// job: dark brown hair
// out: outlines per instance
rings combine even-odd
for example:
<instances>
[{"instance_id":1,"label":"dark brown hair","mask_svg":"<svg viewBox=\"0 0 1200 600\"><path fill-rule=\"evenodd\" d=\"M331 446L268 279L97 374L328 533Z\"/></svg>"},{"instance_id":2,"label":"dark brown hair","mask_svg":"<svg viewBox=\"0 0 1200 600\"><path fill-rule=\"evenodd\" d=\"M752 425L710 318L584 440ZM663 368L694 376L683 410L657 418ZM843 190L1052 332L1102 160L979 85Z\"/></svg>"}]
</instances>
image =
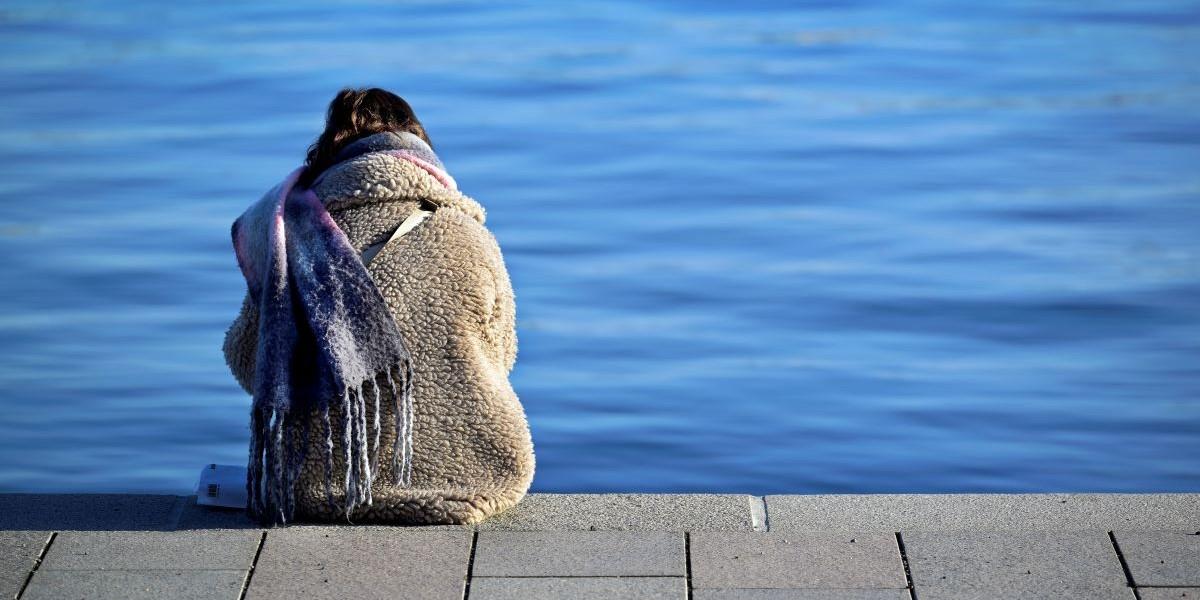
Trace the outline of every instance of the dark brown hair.
<instances>
[{"instance_id":1,"label":"dark brown hair","mask_svg":"<svg viewBox=\"0 0 1200 600\"><path fill-rule=\"evenodd\" d=\"M337 154L347 145L356 140L369 135L385 131L405 131L416 135L433 147L423 127L410 106L403 98L381 88L354 89L344 88L338 92L330 103L327 111L325 129L308 149L305 164L308 168L299 181L300 186L307 187L326 169L332 165Z\"/></svg>"}]
</instances>

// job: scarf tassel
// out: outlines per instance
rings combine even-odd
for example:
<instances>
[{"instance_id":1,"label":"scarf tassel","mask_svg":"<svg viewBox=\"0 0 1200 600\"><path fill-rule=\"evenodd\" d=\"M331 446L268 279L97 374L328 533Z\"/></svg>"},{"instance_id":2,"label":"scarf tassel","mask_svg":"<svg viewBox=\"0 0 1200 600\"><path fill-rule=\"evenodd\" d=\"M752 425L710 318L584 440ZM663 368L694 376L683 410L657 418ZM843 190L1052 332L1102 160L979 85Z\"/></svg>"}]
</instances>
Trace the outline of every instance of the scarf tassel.
<instances>
[{"instance_id":1,"label":"scarf tassel","mask_svg":"<svg viewBox=\"0 0 1200 600\"><path fill-rule=\"evenodd\" d=\"M305 462L310 427L308 419L302 419L298 428L289 411L281 411L266 406L251 413L251 441L248 483L249 513L263 523L285 523L291 521L295 510L295 486ZM327 504L333 509L343 511L348 521L356 507L373 505L372 485L376 476L381 433L380 411L382 396L378 379L372 382L374 402L373 419L368 423L364 388L366 380L344 389L340 405L343 424L342 441L345 472L343 477L344 503L339 508L333 498L333 453L335 449L330 416L331 402L324 398L319 407L323 431L324 477ZM395 400L396 432L392 465L398 486L411 487L413 424L412 378L413 368L411 358L406 356L399 364L385 371L390 392Z\"/></svg>"}]
</instances>

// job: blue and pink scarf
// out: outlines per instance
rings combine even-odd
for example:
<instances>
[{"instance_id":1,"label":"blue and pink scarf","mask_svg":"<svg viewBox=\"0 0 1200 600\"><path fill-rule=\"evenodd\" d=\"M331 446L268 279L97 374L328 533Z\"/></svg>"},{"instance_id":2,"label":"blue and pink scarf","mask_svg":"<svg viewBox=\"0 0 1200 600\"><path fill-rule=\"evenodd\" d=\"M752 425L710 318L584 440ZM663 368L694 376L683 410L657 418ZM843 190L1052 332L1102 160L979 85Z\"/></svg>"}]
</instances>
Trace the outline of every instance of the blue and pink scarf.
<instances>
[{"instance_id":1,"label":"blue and pink scarf","mask_svg":"<svg viewBox=\"0 0 1200 600\"><path fill-rule=\"evenodd\" d=\"M319 411L323 425L326 500L333 506L332 483L333 441L329 407L336 402L343 422L345 513L348 518L355 507L372 503L371 489L378 465L382 387L386 386L397 403L393 467L398 486L411 486L413 405L412 400L413 361L401 333L361 257L313 190L296 186L306 167L300 166L248 208L232 225L231 233L238 263L259 314L247 486L249 515L264 523L286 523L294 518L295 484L304 465L311 411ZM367 152L385 152L418 165L451 190L456 186L428 145L414 135L403 132L386 132L365 137L344 148L337 158L342 161ZM374 417L368 424L366 407L367 396L373 397ZM369 382L373 394L363 393Z\"/></svg>"}]
</instances>

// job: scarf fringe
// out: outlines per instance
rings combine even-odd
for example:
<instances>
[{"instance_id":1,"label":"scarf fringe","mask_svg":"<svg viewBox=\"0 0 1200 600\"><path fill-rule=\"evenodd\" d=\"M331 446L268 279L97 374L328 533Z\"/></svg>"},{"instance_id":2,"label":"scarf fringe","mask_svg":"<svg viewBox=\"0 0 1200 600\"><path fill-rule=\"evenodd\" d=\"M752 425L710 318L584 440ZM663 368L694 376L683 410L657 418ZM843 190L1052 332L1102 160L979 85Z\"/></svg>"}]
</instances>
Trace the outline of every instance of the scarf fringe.
<instances>
[{"instance_id":1,"label":"scarf fringe","mask_svg":"<svg viewBox=\"0 0 1200 600\"><path fill-rule=\"evenodd\" d=\"M251 441L247 485L249 514L264 524L283 524L292 520L295 510L295 486L305 462L310 431L309 418L295 419L289 411L281 411L265 406L251 412ZM373 505L372 487L377 473L381 431L380 411L382 400L379 377L346 386L341 395L340 408L343 422L342 441L345 470L343 475L344 503L338 507L333 496L333 453L335 449L330 418L331 400L323 399L319 407L323 431L324 479L327 504L333 509L343 511L348 521L356 507ZM411 357L405 356L401 362L384 370L390 391L395 400L396 432L392 465L396 486L411 487L413 426L413 367ZM364 388L369 381L374 389L374 418L368 423Z\"/></svg>"},{"instance_id":2,"label":"scarf fringe","mask_svg":"<svg viewBox=\"0 0 1200 600\"><path fill-rule=\"evenodd\" d=\"M413 365L411 359L402 361L400 371L394 378L391 368L387 372L389 384L394 398L398 399L395 411L397 420L396 427L398 434L394 442L393 461L393 471L396 475L398 486L407 487L411 485L412 454L413 437L412 428L413 423L412 378ZM397 392L396 378L400 378L400 391Z\"/></svg>"}]
</instances>

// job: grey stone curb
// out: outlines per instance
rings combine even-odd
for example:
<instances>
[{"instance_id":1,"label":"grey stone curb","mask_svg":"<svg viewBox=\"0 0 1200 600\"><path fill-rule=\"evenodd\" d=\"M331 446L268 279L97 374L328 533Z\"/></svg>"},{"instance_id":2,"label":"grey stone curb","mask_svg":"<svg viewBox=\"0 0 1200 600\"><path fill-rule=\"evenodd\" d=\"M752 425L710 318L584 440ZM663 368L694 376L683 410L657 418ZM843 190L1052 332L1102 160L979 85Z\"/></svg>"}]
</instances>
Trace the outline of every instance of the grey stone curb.
<instances>
[{"instance_id":1,"label":"grey stone curb","mask_svg":"<svg viewBox=\"0 0 1200 600\"><path fill-rule=\"evenodd\" d=\"M474 527L449 525L444 529L531 531L798 531L860 532L1006 530L1141 530L1200 531L1200 493L1156 494L975 494L781 495L757 496L734 494L559 494L537 493L528 495L519 505ZM194 496L98 494L0 494L0 530L52 531L177 530L208 529L259 529L239 510L197 506ZM341 524L312 524L316 526L345 527Z\"/></svg>"},{"instance_id":2,"label":"grey stone curb","mask_svg":"<svg viewBox=\"0 0 1200 600\"><path fill-rule=\"evenodd\" d=\"M1023 494L819 495L777 495L765 496L771 531L832 531L855 532L940 531L1009 531L1146 530L1200 530L1200 493L1174 494Z\"/></svg>"},{"instance_id":3,"label":"grey stone curb","mask_svg":"<svg viewBox=\"0 0 1200 600\"><path fill-rule=\"evenodd\" d=\"M1032 599L1069 597L1157 599L1200 590L1200 494L1156 494L771 495L709 494L530 494L519 505L476 526L415 527L314 523L262 530L239 510L199 507L194 496L94 494L0 494L0 593L10 598L225 598L235 594L253 599L365 597L381 593L412 598L539 598L670 598L772 600L801 598L892 599L917 594L921 599L1019 597Z\"/></svg>"}]
</instances>

